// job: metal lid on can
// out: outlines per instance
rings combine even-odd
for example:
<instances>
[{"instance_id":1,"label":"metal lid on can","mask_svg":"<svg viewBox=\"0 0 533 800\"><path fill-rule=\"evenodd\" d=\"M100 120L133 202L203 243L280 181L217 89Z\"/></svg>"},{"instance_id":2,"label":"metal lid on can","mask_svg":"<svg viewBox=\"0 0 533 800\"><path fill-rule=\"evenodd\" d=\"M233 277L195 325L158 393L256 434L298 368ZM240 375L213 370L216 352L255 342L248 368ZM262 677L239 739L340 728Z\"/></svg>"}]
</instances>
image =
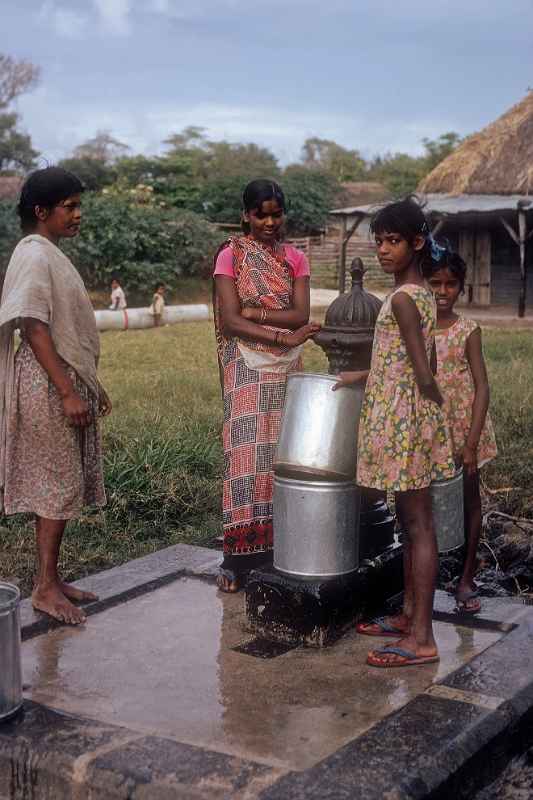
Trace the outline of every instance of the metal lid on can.
<instances>
[{"instance_id":1,"label":"metal lid on can","mask_svg":"<svg viewBox=\"0 0 533 800\"><path fill-rule=\"evenodd\" d=\"M0 614L4 614L16 608L20 602L20 591L15 585L0 581Z\"/></svg>"}]
</instances>

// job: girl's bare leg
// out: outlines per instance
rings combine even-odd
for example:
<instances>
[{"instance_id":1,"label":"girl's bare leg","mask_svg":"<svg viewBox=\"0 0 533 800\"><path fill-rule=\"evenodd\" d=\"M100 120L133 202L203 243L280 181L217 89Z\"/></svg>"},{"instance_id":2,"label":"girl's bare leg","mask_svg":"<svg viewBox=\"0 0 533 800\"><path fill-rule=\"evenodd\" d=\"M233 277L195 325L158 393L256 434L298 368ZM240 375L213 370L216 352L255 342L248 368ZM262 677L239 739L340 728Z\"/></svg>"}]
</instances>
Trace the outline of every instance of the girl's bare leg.
<instances>
[{"instance_id":1,"label":"girl's bare leg","mask_svg":"<svg viewBox=\"0 0 533 800\"><path fill-rule=\"evenodd\" d=\"M482 512L479 482L479 472L477 471L472 475L464 475L464 482L465 519L466 553L462 575L456 588L459 594L475 591L475 585L474 581L477 565L477 554L482 526ZM479 602L475 597L470 600L465 601L467 608L479 607Z\"/></svg>"},{"instance_id":2,"label":"girl's bare leg","mask_svg":"<svg viewBox=\"0 0 533 800\"><path fill-rule=\"evenodd\" d=\"M433 602L438 566L438 553L434 529L429 488L396 493L396 505L400 518L409 538L408 553L408 571L406 575L407 603L412 603L412 611L409 632L396 645L414 653L419 657L437 655L437 648L433 633L432 622ZM394 660L402 660L400 656L388 654L381 659L385 663L392 664ZM407 604L403 611L411 610Z\"/></svg>"},{"instance_id":3,"label":"girl's bare leg","mask_svg":"<svg viewBox=\"0 0 533 800\"><path fill-rule=\"evenodd\" d=\"M60 580L57 569L60 547L66 524L66 520L53 520L36 516L36 533L39 568L32 596L32 603L35 609L46 613L56 619L71 624L79 624L86 621L86 616L83 611L72 604L66 595L65 590L70 593L73 599L78 599L76 594L79 590L69 587ZM86 597L80 599L91 599Z\"/></svg>"}]
</instances>

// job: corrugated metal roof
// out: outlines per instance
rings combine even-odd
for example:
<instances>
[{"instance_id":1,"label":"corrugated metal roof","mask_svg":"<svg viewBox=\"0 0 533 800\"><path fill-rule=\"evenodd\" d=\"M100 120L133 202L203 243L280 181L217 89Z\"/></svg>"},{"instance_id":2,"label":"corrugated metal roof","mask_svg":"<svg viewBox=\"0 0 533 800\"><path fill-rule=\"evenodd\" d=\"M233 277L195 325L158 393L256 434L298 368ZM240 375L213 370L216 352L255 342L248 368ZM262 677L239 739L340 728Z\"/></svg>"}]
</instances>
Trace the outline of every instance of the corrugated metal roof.
<instances>
[{"instance_id":1,"label":"corrugated metal roof","mask_svg":"<svg viewBox=\"0 0 533 800\"><path fill-rule=\"evenodd\" d=\"M512 210L516 210L519 203L533 212L533 196L517 195L468 195L429 194L420 196L425 203L424 210L428 213L455 214L490 213ZM358 206L331 210L330 214L340 216L371 216L381 204Z\"/></svg>"}]
</instances>

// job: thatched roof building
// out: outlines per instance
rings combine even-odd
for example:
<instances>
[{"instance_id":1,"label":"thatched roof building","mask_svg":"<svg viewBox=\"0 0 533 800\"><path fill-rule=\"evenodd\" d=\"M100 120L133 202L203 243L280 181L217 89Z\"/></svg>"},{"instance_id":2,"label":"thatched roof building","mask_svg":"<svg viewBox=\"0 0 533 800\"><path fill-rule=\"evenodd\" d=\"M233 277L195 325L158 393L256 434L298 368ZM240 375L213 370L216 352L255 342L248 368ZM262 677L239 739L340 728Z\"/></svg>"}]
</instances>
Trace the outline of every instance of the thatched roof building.
<instances>
[{"instance_id":1,"label":"thatched roof building","mask_svg":"<svg viewBox=\"0 0 533 800\"><path fill-rule=\"evenodd\" d=\"M481 131L469 137L449 156L445 159L420 183L418 190L425 194L432 193L461 194L526 195L533 194L533 91L530 91L523 100Z\"/></svg>"},{"instance_id":2,"label":"thatched roof building","mask_svg":"<svg viewBox=\"0 0 533 800\"><path fill-rule=\"evenodd\" d=\"M480 132L469 137L419 184L418 191L426 201L425 210L435 235L443 236L464 258L468 267L465 302L478 305L517 304L519 317L525 314L527 298L533 298L533 90L522 101ZM347 242L362 221L376 210L376 205L361 205L335 209L330 213L341 225L339 272L339 285L344 286Z\"/></svg>"}]
</instances>

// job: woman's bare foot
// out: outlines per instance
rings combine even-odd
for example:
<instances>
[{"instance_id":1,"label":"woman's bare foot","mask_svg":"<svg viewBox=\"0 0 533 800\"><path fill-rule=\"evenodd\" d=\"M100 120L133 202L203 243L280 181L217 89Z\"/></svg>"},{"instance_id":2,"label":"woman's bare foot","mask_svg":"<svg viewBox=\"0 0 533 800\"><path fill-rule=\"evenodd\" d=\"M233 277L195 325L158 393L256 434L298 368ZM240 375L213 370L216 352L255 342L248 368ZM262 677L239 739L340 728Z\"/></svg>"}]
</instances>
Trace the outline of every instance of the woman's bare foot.
<instances>
[{"instance_id":1,"label":"woman's bare foot","mask_svg":"<svg viewBox=\"0 0 533 800\"><path fill-rule=\"evenodd\" d=\"M370 636L383 637L390 637L408 635L410 628L410 620L404 613L391 616L382 617L366 622L361 622L356 625L356 631L361 634Z\"/></svg>"},{"instance_id":2,"label":"woman's bare foot","mask_svg":"<svg viewBox=\"0 0 533 800\"><path fill-rule=\"evenodd\" d=\"M61 591L68 599L80 602L90 602L98 600L98 596L91 592L84 591L66 582L60 580L59 584Z\"/></svg>"},{"instance_id":3,"label":"woman's bare foot","mask_svg":"<svg viewBox=\"0 0 533 800\"><path fill-rule=\"evenodd\" d=\"M32 594L32 604L35 609L44 613L61 622L74 625L85 623L87 618L83 610L74 606L61 590L61 584L58 582L41 585L37 584Z\"/></svg>"}]
</instances>

